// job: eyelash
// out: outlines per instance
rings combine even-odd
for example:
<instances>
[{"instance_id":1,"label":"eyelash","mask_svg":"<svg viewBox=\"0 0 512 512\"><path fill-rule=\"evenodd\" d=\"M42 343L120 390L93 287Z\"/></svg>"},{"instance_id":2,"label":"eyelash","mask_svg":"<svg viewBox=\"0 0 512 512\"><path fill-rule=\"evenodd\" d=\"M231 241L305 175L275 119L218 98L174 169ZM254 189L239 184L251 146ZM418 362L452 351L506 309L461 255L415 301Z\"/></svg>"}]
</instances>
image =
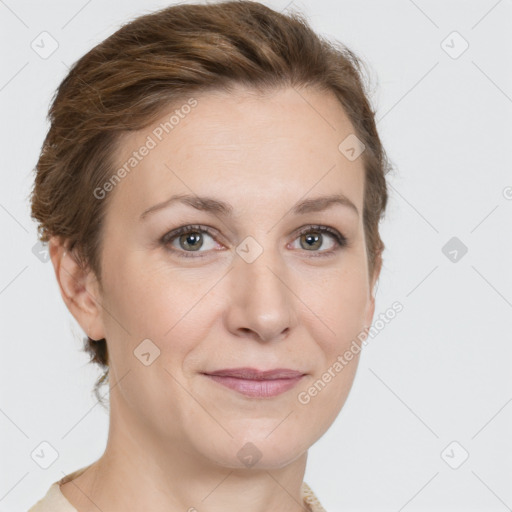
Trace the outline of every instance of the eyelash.
<instances>
[{"instance_id":1,"label":"eyelash","mask_svg":"<svg viewBox=\"0 0 512 512\"><path fill-rule=\"evenodd\" d=\"M198 258L205 257L209 251L203 251L204 254L194 251L186 251L170 248L169 245L175 239L182 235L190 233L206 233L215 239L215 234L213 230L207 226L197 225L187 225L167 233L161 238L161 243L169 252L178 253L178 257L189 257ZM327 257L332 256L339 250L348 246L348 241L346 237L338 231L326 226L320 225L310 225L300 230L297 234L297 238L303 235L311 232L318 233L326 233L332 236L336 243L336 247L327 251L318 252L314 250L312 257Z\"/></svg>"}]
</instances>

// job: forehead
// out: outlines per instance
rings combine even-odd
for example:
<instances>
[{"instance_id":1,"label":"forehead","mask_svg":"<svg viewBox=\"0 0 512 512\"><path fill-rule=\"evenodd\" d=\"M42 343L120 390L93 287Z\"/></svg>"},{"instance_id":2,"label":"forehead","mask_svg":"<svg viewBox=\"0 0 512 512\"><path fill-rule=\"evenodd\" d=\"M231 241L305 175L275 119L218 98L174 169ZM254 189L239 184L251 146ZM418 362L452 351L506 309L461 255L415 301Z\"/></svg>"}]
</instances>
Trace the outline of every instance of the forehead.
<instances>
[{"instance_id":1,"label":"forehead","mask_svg":"<svg viewBox=\"0 0 512 512\"><path fill-rule=\"evenodd\" d=\"M362 211L364 172L362 158L351 161L339 150L339 144L355 131L338 100L332 93L315 89L287 88L261 93L239 86L230 92L214 91L190 96L163 111L159 119L146 128L122 136L115 158L116 169L123 167L128 171L115 190L115 201L131 205L130 211L140 212L174 194L181 193L221 197L239 211L248 208L250 199L256 200L261 208L277 200L291 205L309 194L315 196L324 193L344 193Z\"/></svg>"}]
</instances>

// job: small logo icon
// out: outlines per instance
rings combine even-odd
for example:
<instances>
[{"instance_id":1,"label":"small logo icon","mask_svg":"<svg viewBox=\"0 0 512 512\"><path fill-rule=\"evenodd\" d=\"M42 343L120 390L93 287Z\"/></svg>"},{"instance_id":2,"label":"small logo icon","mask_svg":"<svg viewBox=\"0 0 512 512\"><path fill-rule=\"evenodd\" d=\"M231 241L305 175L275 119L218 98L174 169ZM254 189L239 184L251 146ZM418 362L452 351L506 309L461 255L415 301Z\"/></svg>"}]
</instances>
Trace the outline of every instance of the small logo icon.
<instances>
[{"instance_id":1,"label":"small logo icon","mask_svg":"<svg viewBox=\"0 0 512 512\"><path fill-rule=\"evenodd\" d=\"M238 451L237 456L238 458L245 466L249 468L253 466L261 459L262 455L261 451L251 442L248 442Z\"/></svg>"},{"instance_id":2,"label":"small logo icon","mask_svg":"<svg viewBox=\"0 0 512 512\"><path fill-rule=\"evenodd\" d=\"M510 200L512 200L512 186L508 186L504 188L502 192L505 199Z\"/></svg>"},{"instance_id":3,"label":"small logo icon","mask_svg":"<svg viewBox=\"0 0 512 512\"><path fill-rule=\"evenodd\" d=\"M252 263L263 253L263 249L259 243L251 236L248 236L237 246L236 251L238 255L248 263Z\"/></svg>"},{"instance_id":4,"label":"small logo icon","mask_svg":"<svg viewBox=\"0 0 512 512\"><path fill-rule=\"evenodd\" d=\"M448 466L455 470L462 466L467 459L469 458L469 454L465 448L461 444L456 441L452 441L441 453L441 458L445 461Z\"/></svg>"},{"instance_id":5,"label":"small logo icon","mask_svg":"<svg viewBox=\"0 0 512 512\"><path fill-rule=\"evenodd\" d=\"M42 469L46 469L50 467L57 459L59 455L57 451L51 444L46 441L42 441L31 453L31 457Z\"/></svg>"},{"instance_id":6,"label":"small logo icon","mask_svg":"<svg viewBox=\"0 0 512 512\"><path fill-rule=\"evenodd\" d=\"M144 339L135 349L133 352L136 358L140 360L145 366L151 365L160 355L160 350L156 344L149 339Z\"/></svg>"},{"instance_id":7,"label":"small logo icon","mask_svg":"<svg viewBox=\"0 0 512 512\"><path fill-rule=\"evenodd\" d=\"M457 59L469 48L469 44L465 38L457 31L452 31L441 43L441 48L453 59Z\"/></svg>"},{"instance_id":8,"label":"small logo icon","mask_svg":"<svg viewBox=\"0 0 512 512\"><path fill-rule=\"evenodd\" d=\"M349 161L353 161L357 159L364 151L366 147L362 141L354 134L350 134L339 144L338 149Z\"/></svg>"},{"instance_id":9,"label":"small logo icon","mask_svg":"<svg viewBox=\"0 0 512 512\"><path fill-rule=\"evenodd\" d=\"M32 247L32 252L41 262L46 263L50 259L49 254L48 247L46 243L39 241Z\"/></svg>"},{"instance_id":10,"label":"small logo icon","mask_svg":"<svg viewBox=\"0 0 512 512\"><path fill-rule=\"evenodd\" d=\"M442 252L448 259L454 263L458 263L464 256L468 251L467 246L458 238L454 236L442 247Z\"/></svg>"},{"instance_id":11,"label":"small logo icon","mask_svg":"<svg viewBox=\"0 0 512 512\"><path fill-rule=\"evenodd\" d=\"M31 48L43 59L47 59L58 49L59 45L56 39L50 34L46 31L42 31L31 43Z\"/></svg>"}]
</instances>

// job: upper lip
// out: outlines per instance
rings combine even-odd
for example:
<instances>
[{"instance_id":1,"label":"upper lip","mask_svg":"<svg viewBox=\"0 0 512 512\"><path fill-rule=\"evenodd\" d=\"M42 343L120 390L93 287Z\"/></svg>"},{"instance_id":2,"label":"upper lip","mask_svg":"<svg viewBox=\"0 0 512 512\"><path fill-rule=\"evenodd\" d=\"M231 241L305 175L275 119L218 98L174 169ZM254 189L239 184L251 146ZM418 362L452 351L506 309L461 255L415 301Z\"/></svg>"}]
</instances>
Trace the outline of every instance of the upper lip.
<instances>
[{"instance_id":1,"label":"upper lip","mask_svg":"<svg viewBox=\"0 0 512 512\"><path fill-rule=\"evenodd\" d=\"M281 368L263 371L253 368L245 367L240 368L234 368L218 370L210 372L204 372L208 375L219 376L226 376L244 379L254 380L290 379L304 375L304 373L296 370Z\"/></svg>"}]
</instances>

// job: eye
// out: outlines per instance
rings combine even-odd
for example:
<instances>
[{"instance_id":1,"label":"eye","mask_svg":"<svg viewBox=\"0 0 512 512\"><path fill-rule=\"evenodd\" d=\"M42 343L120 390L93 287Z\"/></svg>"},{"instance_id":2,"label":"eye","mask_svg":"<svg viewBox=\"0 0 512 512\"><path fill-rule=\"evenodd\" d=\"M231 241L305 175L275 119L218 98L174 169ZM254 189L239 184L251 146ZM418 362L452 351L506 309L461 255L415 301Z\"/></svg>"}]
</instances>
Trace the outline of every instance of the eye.
<instances>
[{"instance_id":1,"label":"eye","mask_svg":"<svg viewBox=\"0 0 512 512\"><path fill-rule=\"evenodd\" d=\"M215 250L215 231L206 226L196 225L189 225L178 228L164 235L161 240L161 244L169 251L175 253L180 257L205 257L211 250ZM331 256L340 249L349 245L346 237L336 230L327 226L317 225L311 225L301 230L296 236L301 248L315 256ZM318 251L324 244L326 236L331 240L330 248L326 250ZM210 243L206 239L211 239Z\"/></svg>"},{"instance_id":2,"label":"eye","mask_svg":"<svg viewBox=\"0 0 512 512\"><path fill-rule=\"evenodd\" d=\"M205 235L213 240L213 232L207 226L192 225L184 226L168 233L160 240L167 250L178 253L180 257L203 257L203 253L215 248L215 243L205 244ZM206 246L207 251L200 251L198 250ZM197 254L189 254L191 253L199 253Z\"/></svg>"},{"instance_id":3,"label":"eye","mask_svg":"<svg viewBox=\"0 0 512 512\"><path fill-rule=\"evenodd\" d=\"M340 249L347 246L348 244L346 237L336 230L326 226L314 225L301 230L298 234L300 247L309 252L318 253L313 256L328 256L332 255ZM316 250L324 245L325 239L325 235L331 239L330 249L320 251Z\"/></svg>"}]
</instances>

